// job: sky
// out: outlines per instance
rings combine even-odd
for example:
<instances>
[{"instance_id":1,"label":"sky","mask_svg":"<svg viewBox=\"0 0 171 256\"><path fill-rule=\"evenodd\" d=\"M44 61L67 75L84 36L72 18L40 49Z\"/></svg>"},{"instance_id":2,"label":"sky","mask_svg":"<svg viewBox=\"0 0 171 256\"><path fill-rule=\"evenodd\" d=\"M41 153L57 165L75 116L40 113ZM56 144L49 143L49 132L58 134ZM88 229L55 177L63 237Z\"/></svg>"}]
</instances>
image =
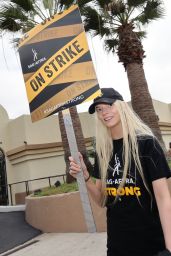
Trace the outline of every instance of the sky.
<instances>
[{"instance_id":1,"label":"sky","mask_svg":"<svg viewBox=\"0 0 171 256\"><path fill-rule=\"evenodd\" d=\"M146 77L150 93L152 98L167 103L171 103L171 47L170 49L171 41L171 32L170 28L171 20L171 0L164 0L166 13L164 18L153 22L147 26L147 38L142 41L146 57L143 62ZM6 35L0 41L0 103L6 110L10 118L12 119L24 114L30 114L28 102L22 73L18 53L13 48L11 42L12 36ZM126 101L130 101L131 97L129 91L127 76L122 64L118 62L118 55L108 54L104 51L102 41L98 38L91 39L91 37L87 35L90 50L100 87L113 87L121 93ZM86 111L91 102L78 105L78 111Z\"/></svg>"}]
</instances>

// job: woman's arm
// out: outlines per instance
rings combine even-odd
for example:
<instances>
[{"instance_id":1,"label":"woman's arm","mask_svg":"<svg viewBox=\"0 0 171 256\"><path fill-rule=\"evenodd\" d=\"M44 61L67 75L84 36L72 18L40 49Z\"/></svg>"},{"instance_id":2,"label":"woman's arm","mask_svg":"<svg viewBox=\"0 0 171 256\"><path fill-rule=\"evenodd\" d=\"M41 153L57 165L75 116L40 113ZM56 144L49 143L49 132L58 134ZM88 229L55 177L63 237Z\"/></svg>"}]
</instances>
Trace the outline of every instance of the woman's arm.
<instances>
[{"instance_id":1,"label":"woman's arm","mask_svg":"<svg viewBox=\"0 0 171 256\"><path fill-rule=\"evenodd\" d=\"M164 235L166 248L171 252L171 199L170 192L168 186L167 180L166 178L162 178L152 182L154 192L158 208L160 217L160 219Z\"/></svg>"},{"instance_id":2,"label":"woman's arm","mask_svg":"<svg viewBox=\"0 0 171 256\"><path fill-rule=\"evenodd\" d=\"M103 198L102 191L102 183L100 179L97 179L95 183L93 181L90 176L89 180L88 178L89 177L89 173L83 159L82 155L79 153L80 160L81 166L76 163L72 157L69 157L70 163L70 175L72 175L75 179L77 174L77 173L81 171L81 167L83 171L83 173L85 180L88 179L88 180L86 183L87 188L93 200L100 206L101 206L102 198Z\"/></svg>"},{"instance_id":3,"label":"woman's arm","mask_svg":"<svg viewBox=\"0 0 171 256\"><path fill-rule=\"evenodd\" d=\"M100 179L96 179L96 182L94 183L91 178L86 182L87 188L92 198L96 203L97 205L102 206L102 201L103 197L102 190L102 183Z\"/></svg>"}]
</instances>

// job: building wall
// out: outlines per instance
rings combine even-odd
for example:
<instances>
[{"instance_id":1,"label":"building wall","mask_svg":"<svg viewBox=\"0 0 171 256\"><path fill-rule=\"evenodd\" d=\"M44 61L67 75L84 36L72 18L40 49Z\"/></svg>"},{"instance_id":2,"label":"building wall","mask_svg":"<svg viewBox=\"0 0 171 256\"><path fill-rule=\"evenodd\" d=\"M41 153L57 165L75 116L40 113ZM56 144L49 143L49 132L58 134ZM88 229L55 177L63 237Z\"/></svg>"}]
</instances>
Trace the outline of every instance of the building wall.
<instances>
[{"instance_id":1,"label":"building wall","mask_svg":"<svg viewBox=\"0 0 171 256\"><path fill-rule=\"evenodd\" d=\"M26 115L24 117L25 126L26 140L28 144L35 144L48 143L57 142L61 141L61 137L59 125L58 116L56 115L54 115L36 122L32 123L30 116Z\"/></svg>"},{"instance_id":2,"label":"building wall","mask_svg":"<svg viewBox=\"0 0 171 256\"><path fill-rule=\"evenodd\" d=\"M156 100L153 100L153 104L157 115L158 115L159 119L159 123L163 139L167 150L169 149L169 145L171 142L171 104L167 104Z\"/></svg>"},{"instance_id":3,"label":"building wall","mask_svg":"<svg viewBox=\"0 0 171 256\"><path fill-rule=\"evenodd\" d=\"M23 115L13 120L10 120L8 124L8 138L6 138L7 142L6 150L8 151L21 146L25 144L41 144L57 142L61 142L61 137L59 125L58 116L56 115L51 116L34 123L31 122L31 119L29 115ZM80 119L83 131L83 134L85 138L94 136L94 118L86 113L81 113L80 115Z\"/></svg>"},{"instance_id":4,"label":"building wall","mask_svg":"<svg viewBox=\"0 0 171 256\"><path fill-rule=\"evenodd\" d=\"M5 109L0 105L0 147L1 147L5 150L7 147L6 142L7 144L7 140L6 139L8 136L7 128L10 120L9 119L8 115Z\"/></svg>"},{"instance_id":5,"label":"building wall","mask_svg":"<svg viewBox=\"0 0 171 256\"><path fill-rule=\"evenodd\" d=\"M156 100L153 100L153 104L156 112L159 118L159 121L162 122L171 123L171 104L167 104Z\"/></svg>"}]
</instances>

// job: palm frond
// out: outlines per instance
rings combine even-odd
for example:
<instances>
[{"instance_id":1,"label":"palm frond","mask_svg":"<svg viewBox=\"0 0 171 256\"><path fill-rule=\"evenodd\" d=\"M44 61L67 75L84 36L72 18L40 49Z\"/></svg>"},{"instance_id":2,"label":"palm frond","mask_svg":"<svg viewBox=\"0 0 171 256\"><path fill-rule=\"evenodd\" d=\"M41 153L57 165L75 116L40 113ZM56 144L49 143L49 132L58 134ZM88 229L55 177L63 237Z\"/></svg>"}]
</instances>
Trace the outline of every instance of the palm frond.
<instances>
[{"instance_id":1,"label":"palm frond","mask_svg":"<svg viewBox=\"0 0 171 256\"><path fill-rule=\"evenodd\" d=\"M146 38L147 33L144 31L137 31L139 32L135 32L138 38L141 40L145 38Z\"/></svg>"},{"instance_id":2,"label":"palm frond","mask_svg":"<svg viewBox=\"0 0 171 256\"><path fill-rule=\"evenodd\" d=\"M34 28L35 24L36 23L32 23L34 22L28 20L27 22L23 23L22 22L22 27L21 32L24 34L33 28Z\"/></svg>"},{"instance_id":3,"label":"palm frond","mask_svg":"<svg viewBox=\"0 0 171 256\"><path fill-rule=\"evenodd\" d=\"M97 30L95 31L94 35L97 36L95 35L100 35L101 39L102 38L105 36L106 37L110 35L111 33L110 29L106 27L102 26Z\"/></svg>"},{"instance_id":4,"label":"palm frond","mask_svg":"<svg viewBox=\"0 0 171 256\"><path fill-rule=\"evenodd\" d=\"M149 1L147 0L127 0L127 3L129 7L134 7L135 8L143 5L147 3Z\"/></svg>"},{"instance_id":5,"label":"palm frond","mask_svg":"<svg viewBox=\"0 0 171 256\"><path fill-rule=\"evenodd\" d=\"M43 21L47 19L48 18L44 13L41 6L40 5L38 1L38 0L37 1L35 0L34 3L34 16L37 15L38 15L41 20Z\"/></svg>"},{"instance_id":6,"label":"palm frond","mask_svg":"<svg viewBox=\"0 0 171 256\"><path fill-rule=\"evenodd\" d=\"M85 29L86 31L93 30L99 30L99 26L102 26L103 24L103 22L102 18L101 18L96 10L89 6L84 8L84 14L85 18L84 21Z\"/></svg>"},{"instance_id":7,"label":"palm frond","mask_svg":"<svg viewBox=\"0 0 171 256\"><path fill-rule=\"evenodd\" d=\"M4 30L10 31L14 31L14 32L18 31L22 29L22 23L23 23L28 21L28 17L24 14L21 8L19 6L18 8L11 5L10 6L4 5L6 6L2 6L0 10L0 28Z\"/></svg>"},{"instance_id":8,"label":"palm frond","mask_svg":"<svg viewBox=\"0 0 171 256\"><path fill-rule=\"evenodd\" d=\"M126 8L126 6L122 0L116 0L114 1L113 1L106 6L108 6L108 10L110 11L113 16L116 16L121 14L125 12Z\"/></svg>"},{"instance_id":9,"label":"palm frond","mask_svg":"<svg viewBox=\"0 0 171 256\"><path fill-rule=\"evenodd\" d=\"M11 5L9 6L3 6L0 10L0 17L8 19L6 18L10 17L18 20L25 21L28 19L27 15L25 15L25 14L20 7L15 7Z\"/></svg>"},{"instance_id":10,"label":"palm frond","mask_svg":"<svg viewBox=\"0 0 171 256\"><path fill-rule=\"evenodd\" d=\"M140 16L139 14L134 20L135 20L143 24L147 24L153 20L156 20L164 16L164 12L165 14L163 7L162 9L162 5L161 1L155 0L151 0L153 1L149 1L146 5L146 6L143 7L143 10Z\"/></svg>"},{"instance_id":11,"label":"palm frond","mask_svg":"<svg viewBox=\"0 0 171 256\"><path fill-rule=\"evenodd\" d=\"M116 39L108 39L104 40L104 47L105 49L108 53L112 51L114 53L119 43L119 40L115 38Z\"/></svg>"},{"instance_id":12,"label":"palm frond","mask_svg":"<svg viewBox=\"0 0 171 256\"><path fill-rule=\"evenodd\" d=\"M92 3L92 0L78 0L80 1L72 0L60 0L60 3L59 3L62 7L65 6L65 8L69 8L70 6L74 4L78 4L80 9L90 3Z\"/></svg>"},{"instance_id":13,"label":"palm frond","mask_svg":"<svg viewBox=\"0 0 171 256\"><path fill-rule=\"evenodd\" d=\"M85 16L84 23L85 31L90 31L93 36L100 35L102 38L104 35L107 36L110 34L110 29L104 24L105 22L101 15L94 9L93 9L89 6L84 8L84 13ZM87 14L85 14L86 13L87 11Z\"/></svg>"},{"instance_id":14,"label":"palm frond","mask_svg":"<svg viewBox=\"0 0 171 256\"><path fill-rule=\"evenodd\" d=\"M144 7L144 12L148 18L152 20L157 19L163 17L165 12L164 13L164 8L162 6L162 2L158 0L151 0L153 1L148 1L148 2L145 8Z\"/></svg>"},{"instance_id":15,"label":"palm frond","mask_svg":"<svg viewBox=\"0 0 171 256\"><path fill-rule=\"evenodd\" d=\"M21 8L25 11L27 12L34 11L34 7L33 3L36 1L32 0L23 0L25 1L21 0L11 0L11 3L13 3L17 5L17 6Z\"/></svg>"},{"instance_id":16,"label":"palm frond","mask_svg":"<svg viewBox=\"0 0 171 256\"><path fill-rule=\"evenodd\" d=\"M5 30L11 32L15 32L20 31L22 27L21 26L21 25L16 22L15 19L11 18L5 19L6 20L1 20L1 17L0 20L0 28L1 30Z\"/></svg>"},{"instance_id":17,"label":"palm frond","mask_svg":"<svg viewBox=\"0 0 171 256\"><path fill-rule=\"evenodd\" d=\"M53 10L54 0L43 0L42 3L43 1L43 5L46 10L48 10L49 14L49 16L52 16L53 14Z\"/></svg>"},{"instance_id":18,"label":"palm frond","mask_svg":"<svg viewBox=\"0 0 171 256\"><path fill-rule=\"evenodd\" d=\"M92 0L79 0L78 3L80 9L88 4L92 2Z\"/></svg>"},{"instance_id":19,"label":"palm frond","mask_svg":"<svg viewBox=\"0 0 171 256\"><path fill-rule=\"evenodd\" d=\"M99 6L100 8L104 9L107 7L105 6L109 6L107 5L111 3L111 0L96 0L95 3L95 5Z\"/></svg>"},{"instance_id":20,"label":"palm frond","mask_svg":"<svg viewBox=\"0 0 171 256\"><path fill-rule=\"evenodd\" d=\"M43 5L45 9L51 9L52 11L53 7L53 2L55 1L51 0L43 0L42 3L43 1Z\"/></svg>"},{"instance_id":21,"label":"palm frond","mask_svg":"<svg viewBox=\"0 0 171 256\"><path fill-rule=\"evenodd\" d=\"M71 6L76 2L73 0L60 0L59 3L59 8L60 10L69 8Z\"/></svg>"}]
</instances>

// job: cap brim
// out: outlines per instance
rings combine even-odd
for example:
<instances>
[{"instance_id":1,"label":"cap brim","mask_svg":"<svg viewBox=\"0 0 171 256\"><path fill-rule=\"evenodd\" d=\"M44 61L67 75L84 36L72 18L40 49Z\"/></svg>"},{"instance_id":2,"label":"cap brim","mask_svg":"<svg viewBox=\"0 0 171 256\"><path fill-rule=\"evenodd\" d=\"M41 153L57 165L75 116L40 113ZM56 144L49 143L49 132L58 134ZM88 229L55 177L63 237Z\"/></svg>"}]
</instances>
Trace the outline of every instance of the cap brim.
<instances>
[{"instance_id":1,"label":"cap brim","mask_svg":"<svg viewBox=\"0 0 171 256\"><path fill-rule=\"evenodd\" d=\"M99 104L111 104L115 102L115 99L105 98L100 98L102 99L97 99L95 103L94 101L94 103L90 105L89 110L88 109L89 114L93 114L95 111L95 106Z\"/></svg>"}]
</instances>

